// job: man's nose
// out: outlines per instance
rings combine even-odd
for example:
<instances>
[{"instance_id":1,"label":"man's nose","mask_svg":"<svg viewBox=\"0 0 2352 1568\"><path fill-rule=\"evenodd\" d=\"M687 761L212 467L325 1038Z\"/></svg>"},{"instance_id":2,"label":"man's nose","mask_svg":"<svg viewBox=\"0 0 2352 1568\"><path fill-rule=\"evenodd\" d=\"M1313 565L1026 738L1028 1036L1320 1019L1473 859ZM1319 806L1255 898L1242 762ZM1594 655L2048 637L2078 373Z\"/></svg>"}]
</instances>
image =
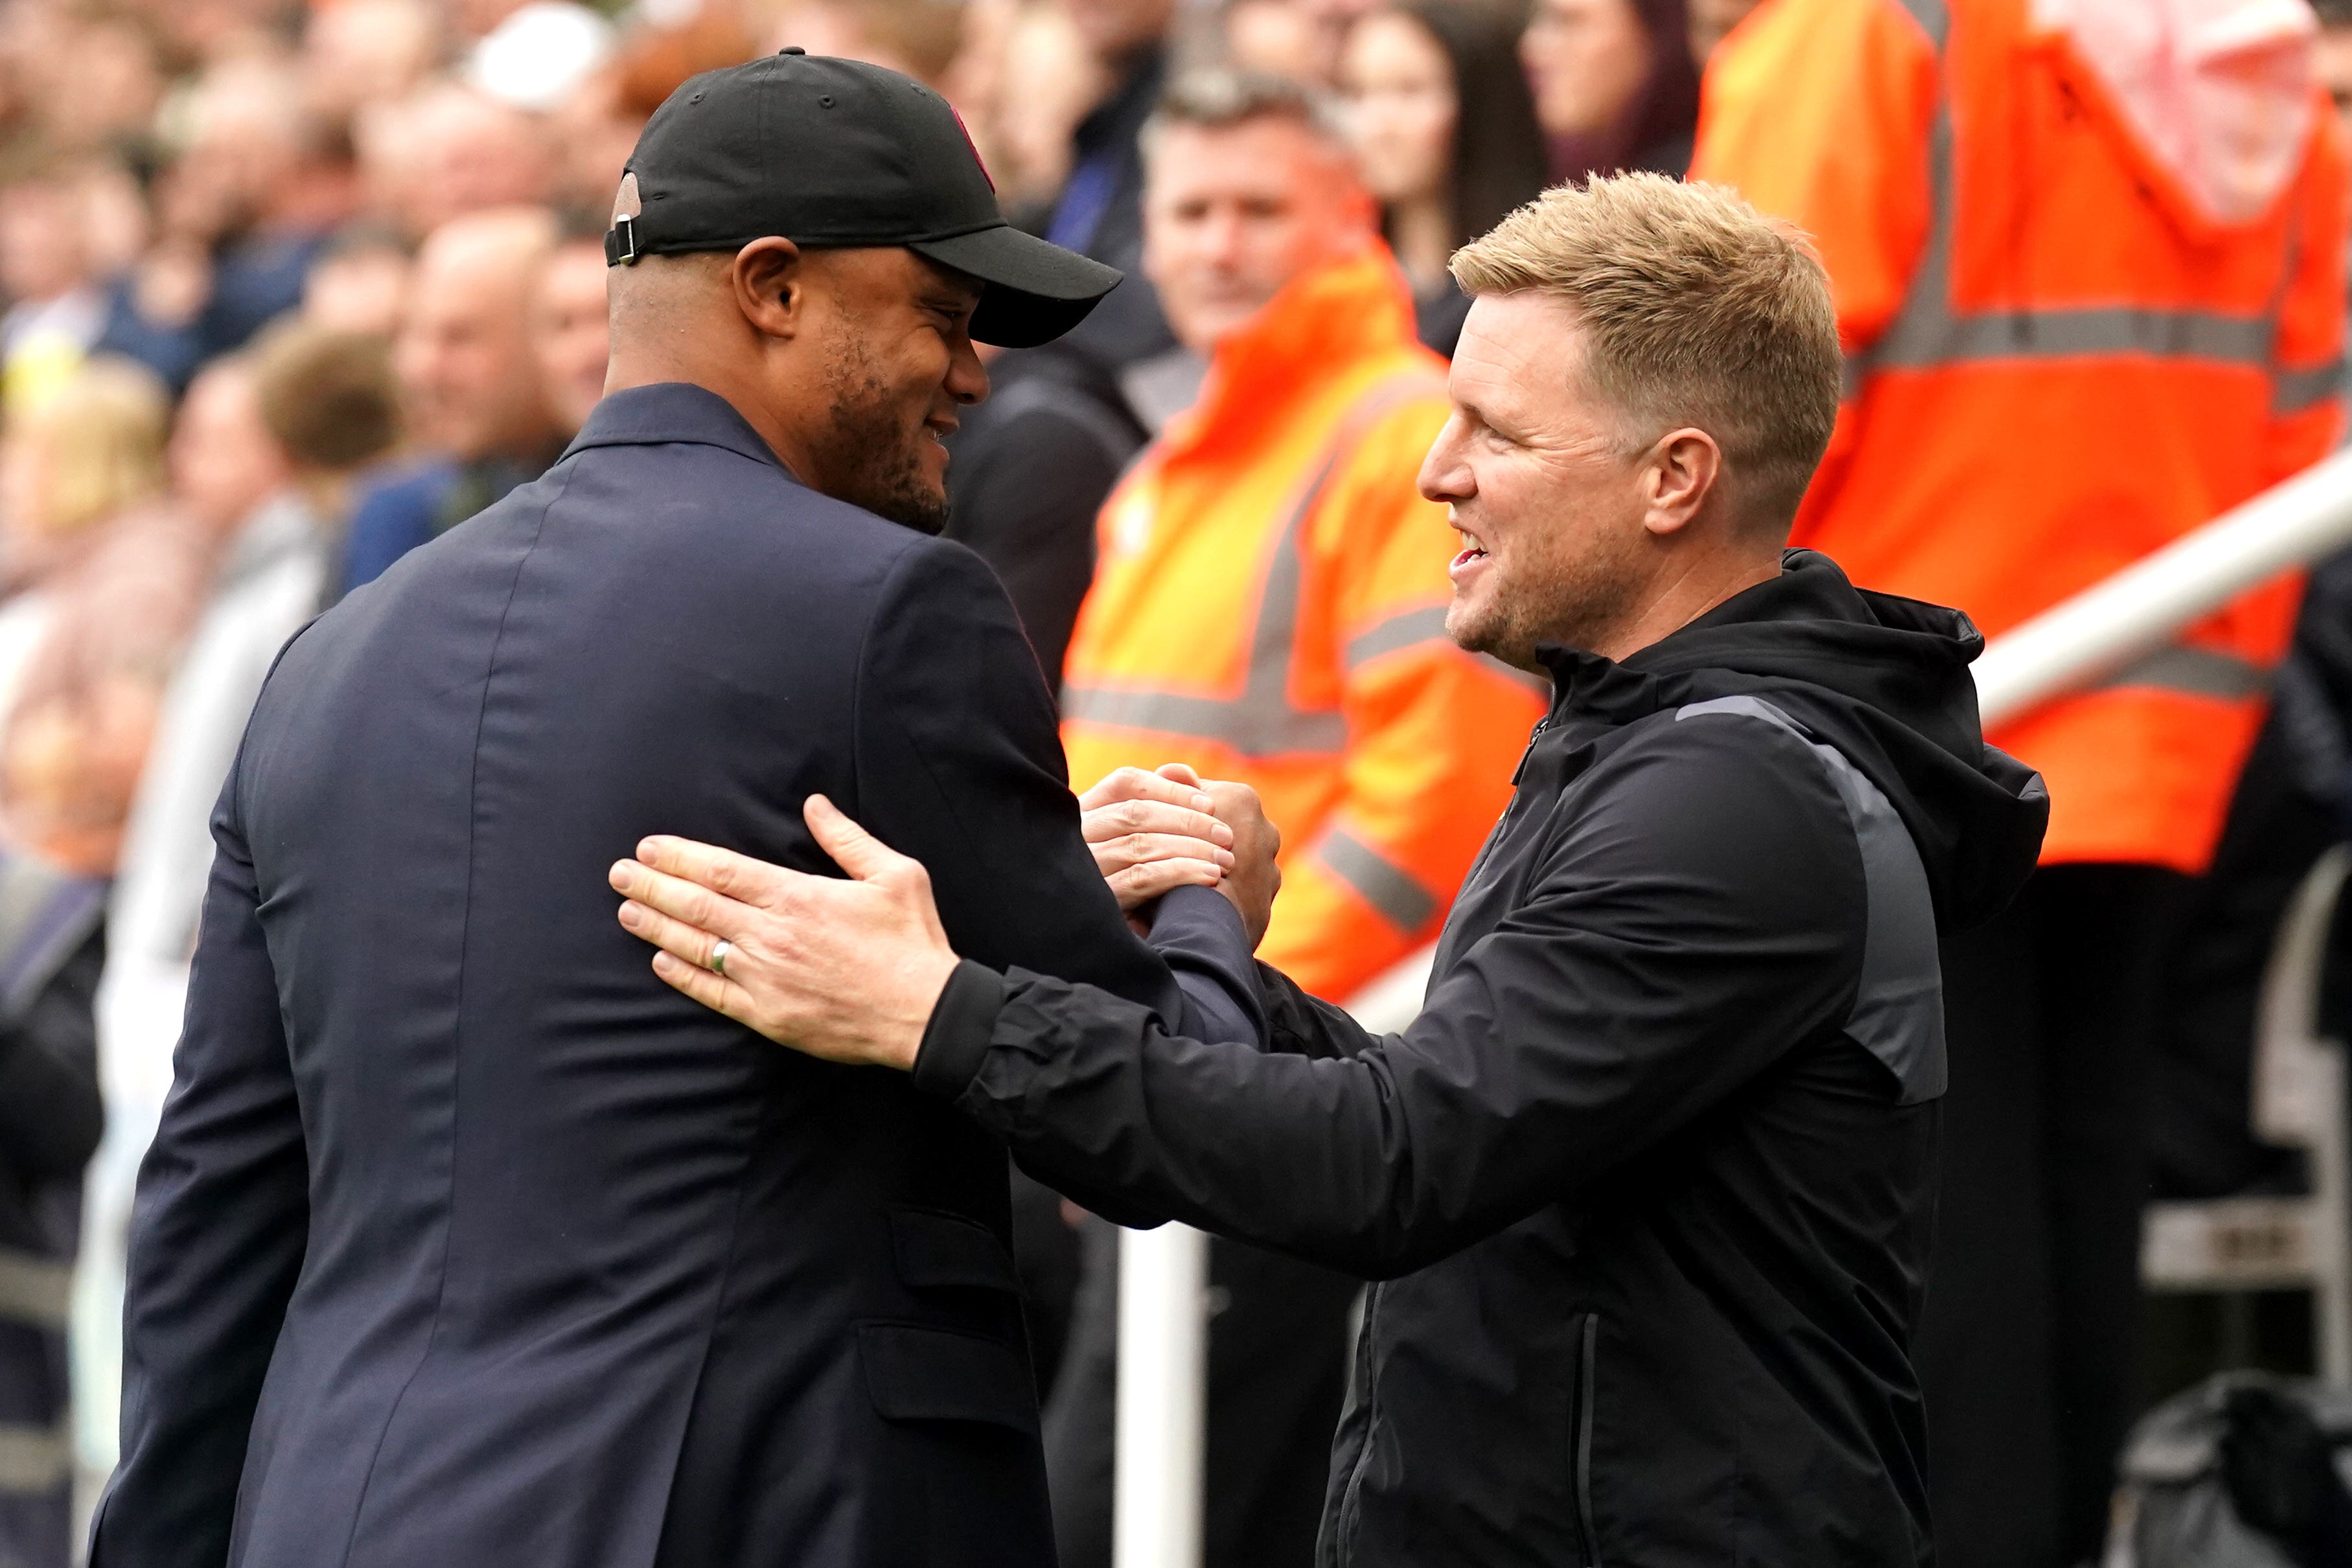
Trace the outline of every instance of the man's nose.
<instances>
[{"instance_id":1,"label":"man's nose","mask_svg":"<svg viewBox=\"0 0 2352 1568\"><path fill-rule=\"evenodd\" d=\"M1237 213L1219 213L1209 219L1203 226L1202 247L1205 254L1215 265L1231 269L1242 248L1243 220Z\"/></svg>"},{"instance_id":2,"label":"man's nose","mask_svg":"<svg viewBox=\"0 0 2352 1568\"><path fill-rule=\"evenodd\" d=\"M973 405L982 401L990 394L991 383L987 371L969 336L961 336L952 354L945 386L950 396L961 405Z\"/></svg>"},{"instance_id":3,"label":"man's nose","mask_svg":"<svg viewBox=\"0 0 2352 1568\"><path fill-rule=\"evenodd\" d=\"M1468 499L1475 493L1475 486L1464 456L1465 422L1457 416L1448 418L1425 458L1417 476L1418 490L1427 500L1442 502L1454 502Z\"/></svg>"}]
</instances>

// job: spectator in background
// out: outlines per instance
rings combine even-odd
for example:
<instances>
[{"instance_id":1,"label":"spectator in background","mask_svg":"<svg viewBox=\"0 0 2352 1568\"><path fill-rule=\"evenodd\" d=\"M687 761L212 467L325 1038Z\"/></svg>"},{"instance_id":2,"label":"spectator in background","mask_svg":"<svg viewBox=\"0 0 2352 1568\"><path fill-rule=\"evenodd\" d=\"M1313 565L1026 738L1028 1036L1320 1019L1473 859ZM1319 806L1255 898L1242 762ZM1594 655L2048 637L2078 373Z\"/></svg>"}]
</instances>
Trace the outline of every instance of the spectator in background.
<instances>
[{"instance_id":1,"label":"spectator in background","mask_svg":"<svg viewBox=\"0 0 2352 1568\"><path fill-rule=\"evenodd\" d=\"M0 605L0 731L14 710L26 669L46 636L56 608L52 584L88 551L99 525L161 492L163 482L162 451L168 408L161 389L140 367L100 360L77 368L39 405L14 415L0 439L0 558L5 558L5 602Z\"/></svg>"},{"instance_id":2,"label":"spectator in background","mask_svg":"<svg viewBox=\"0 0 2352 1568\"><path fill-rule=\"evenodd\" d=\"M107 1137L91 1177L85 1289L119 1321L123 1241L134 1178L169 1085L198 915L212 861L209 817L257 693L281 645L317 612L327 586L336 522L352 474L389 449L397 433L397 397L382 341L291 323L268 331L247 354L214 364L192 387L171 447L173 500L218 542L202 607L162 702L152 751L129 817L124 853L106 923L107 961L96 1004L109 1105ZM110 1397L121 1373L110 1352L91 1382Z\"/></svg>"},{"instance_id":3,"label":"spectator in background","mask_svg":"<svg viewBox=\"0 0 2352 1568\"><path fill-rule=\"evenodd\" d=\"M1183 342L1213 362L1203 402L1168 427L1130 470L1101 513L1098 569L1069 647L1063 731L1075 777L1175 762L1255 787L1285 830L1284 891L1260 953L1323 997L1341 1001L1433 936L1484 836L1507 802L1513 766L1543 706L1519 677L1462 652L1442 628L1455 542L1415 477L1449 410L1440 360L1414 340L1411 292L1377 234L1377 205L1356 178L1343 129L1310 90L1286 79L1220 71L1177 80L1145 130L1144 263ZM1210 1331L1206 1561L1217 1568L1307 1563L1323 1504L1327 1445L1345 1384L1345 1319L1356 1281L1237 1244L1214 1242L1210 1273L1227 1300ZM1064 1568L1087 1568L1107 1558L1114 1353L1114 1238L1098 1226L1089 1237L1079 1318L1047 1415L1047 1451Z\"/></svg>"},{"instance_id":4,"label":"spectator in background","mask_svg":"<svg viewBox=\"0 0 2352 1568\"><path fill-rule=\"evenodd\" d=\"M103 960L104 882L68 874L22 850L0 847L0 962L11 979L0 1015L0 1266L13 1285L0 1309L0 1439L11 1459L0 1477L0 1559L15 1568L68 1568L74 1559L68 1360L65 1334L85 1169L99 1142L102 1121L91 1009Z\"/></svg>"},{"instance_id":5,"label":"spectator in background","mask_svg":"<svg viewBox=\"0 0 2352 1568\"><path fill-rule=\"evenodd\" d=\"M358 224L347 226L320 248L306 275L299 309L302 319L323 330L391 339L404 317L414 265L414 252L395 232L374 225Z\"/></svg>"},{"instance_id":6,"label":"spectator in background","mask_svg":"<svg viewBox=\"0 0 2352 1568\"><path fill-rule=\"evenodd\" d=\"M1689 48L1694 62L1703 70L1729 33L1757 9L1761 0L1687 0Z\"/></svg>"},{"instance_id":7,"label":"spectator in background","mask_svg":"<svg viewBox=\"0 0 2352 1568\"><path fill-rule=\"evenodd\" d=\"M2248 6L2227 51L2192 47L2191 7L2133 7L2144 29L2117 27L2118 11L2084 5L2048 31L2009 0L1767 0L1710 58L1696 177L1729 184L1812 236L1832 279L1851 373L1836 434L1797 521L1793 542L1829 552L1864 587L1956 605L1994 637L2093 585L2326 454L2341 430L2347 169L2318 86L2307 10ZM2095 1556L2106 1533L2116 1458L2137 1398L2140 1243L2148 1171L2147 1119L2163 970L2195 876L2210 865L2292 626L2298 584L2289 577L2258 587L2088 689L2012 721L1989 739L2044 775L2053 806L2041 867L2008 913L1946 946L1943 969L1951 1066L1935 1248L1916 1350L1929 1424L1929 1488L1945 1568L2053 1568ZM2181 103L2227 103L2227 114L2181 116Z\"/></svg>"},{"instance_id":8,"label":"spectator in background","mask_svg":"<svg viewBox=\"0 0 2352 1568\"><path fill-rule=\"evenodd\" d=\"M1017 0L1017 8L1004 25L987 91L985 130L989 138L983 147L1005 210L1038 220L1049 212L1072 171L1072 135L1092 108L1108 98L1115 85L1106 66L1090 49L1060 0Z\"/></svg>"},{"instance_id":9,"label":"spectator in background","mask_svg":"<svg viewBox=\"0 0 2352 1568\"><path fill-rule=\"evenodd\" d=\"M1558 180L1577 180L1594 173L1648 170L1679 177L1689 164L1698 106L1698 79L1683 0L1537 0L1520 47L1534 91L1538 117L1550 142L1552 175Z\"/></svg>"},{"instance_id":10,"label":"spectator in background","mask_svg":"<svg viewBox=\"0 0 2352 1568\"><path fill-rule=\"evenodd\" d=\"M799 44L809 53L856 59L885 67L939 88L945 84L962 41L963 6L959 0L789 0L772 33L768 48Z\"/></svg>"},{"instance_id":11,"label":"spectator in background","mask_svg":"<svg viewBox=\"0 0 2352 1568\"><path fill-rule=\"evenodd\" d=\"M542 117L462 86L436 81L409 99L374 106L355 123L354 133L373 207L419 240L450 218L514 205L536 205L549 197L557 171L548 124Z\"/></svg>"},{"instance_id":12,"label":"spectator in background","mask_svg":"<svg viewBox=\"0 0 2352 1568\"><path fill-rule=\"evenodd\" d=\"M530 335L546 399L557 426L567 438L576 433L604 393L609 346L607 296L608 266L604 250L604 222L586 217L567 224L540 268L530 303Z\"/></svg>"},{"instance_id":13,"label":"spectator in background","mask_svg":"<svg viewBox=\"0 0 2352 1568\"><path fill-rule=\"evenodd\" d=\"M2352 143L2352 0L2314 0L2320 25L2316 46L2316 64L2321 85L2326 92L2348 143Z\"/></svg>"},{"instance_id":14,"label":"spectator in background","mask_svg":"<svg viewBox=\"0 0 2352 1568\"><path fill-rule=\"evenodd\" d=\"M329 124L347 126L366 105L405 99L423 82L441 56L444 30L441 11L428 0L334 0L333 4L309 8L301 37L300 76L305 108Z\"/></svg>"},{"instance_id":15,"label":"spectator in background","mask_svg":"<svg viewBox=\"0 0 2352 1568\"><path fill-rule=\"evenodd\" d=\"M0 1560L28 1568L65 1568L73 1557L68 1355L64 1334L73 1253L81 1226L82 1173L98 1143L102 1121L92 1008L104 953L101 926L107 886L71 841L47 843L53 813L23 813L19 769L34 772L8 716L27 670L59 624L59 586L107 522L152 497L160 485L163 398L144 374L101 360L73 376L44 408L19 418L0 447L0 489L16 593L0 615L0 798L9 816L0 851L0 963L12 978L0 1009L0 1265L17 1284L0 1309L0 1438L14 1459L0 1477ZM85 864L77 869L44 852L59 847Z\"/></svg>"},{"instance_id":16,"label":"spectator in background","mask_svg":"<svg viewBox=\"0 0 2352 1568\"><path fill-rule=\"evenodd\" d=\"M372 580L412 549L428 542L542 472L566 439L549 402L529 330L529 306L555 236L555 219L542 208L516 207L478 213L444 224L423 246L394 355L409 434L428 457L380 482L356 505L341 583L345 593Z\"/></svg>"},{"instance_id":17,"label":"spectator in background","mask_svg":"<svg viewBox=\"0 0 2352 1568\"><path fill-rule=\"evenodd\" d=\"M1143 171L1138 136L1160 92L1167 70L1168 35L1175 0L1062 0L1104 79L1114 85L1079 123L1072 138L1070 175L1059 196L1039 226L1049 240L1119 268L1127 278L1067 339L1067 346L1115 369L1165 353L1175 342L1149 283L1140 275Z\"/></svg>"},{"instance_id":18,"label":"spectator in background","mask_svg":"<svg viewBox=\"0 0 2352 1568\"><path fill-rule=\"evenodd\" d=\"M1236 68L1288 78L1307 84L1326 85L1334 79L1339 50L1326 37L1316 16L1295 0L1232 0L1224 8L1222 31L1225 56Z\"/></svg>"},{"instance_id":19,"label":"spectator in background","mask_svg":"<svg viewBox=\"0 0 2352 1568\"><path fill-rule=\"evenodd\" d=\"M238 349L270 320L300 303L306 272L335 227L349 218L358 200L357 177L349 143L302 110L298 79L288 66L278 62L236 61L209 72L189 103L192 139L160 182L155 246L132 274L113 285L99 348L140 360L176 389L184 387L206 360Z\"/></svg>"},{"instance_id":20,"label":"spectator in background","mask_svg":"<svg viewBox=\"0 0 2352 1568\"><path fill-rule=\"evenodd\" d=\"M54 163L38 164L0 183L0 291L10 303L0 321L0 410L13 420L39 406L74 375L105 324L106 300L91 272L89 232L80 191L68 166Z\"/></svg>"},{"instance_id":21,"label":"spectator in background","mask_svg":"<svg viewBox=\"0 0 2352 1568\"><path fill-rule=\"evenodd\" d=\"M1413 289L1419 334L1424 344L1450 357L1470 304L1446 268L1453 252L1538 195L1547 184L1546 149L1516 50L1518 33L1508 10L1471 0L1407 0L1364 15L1348 33L1339 70L1364 184L1382 205L1382 232Z\"/></svg>"}]
</instances>

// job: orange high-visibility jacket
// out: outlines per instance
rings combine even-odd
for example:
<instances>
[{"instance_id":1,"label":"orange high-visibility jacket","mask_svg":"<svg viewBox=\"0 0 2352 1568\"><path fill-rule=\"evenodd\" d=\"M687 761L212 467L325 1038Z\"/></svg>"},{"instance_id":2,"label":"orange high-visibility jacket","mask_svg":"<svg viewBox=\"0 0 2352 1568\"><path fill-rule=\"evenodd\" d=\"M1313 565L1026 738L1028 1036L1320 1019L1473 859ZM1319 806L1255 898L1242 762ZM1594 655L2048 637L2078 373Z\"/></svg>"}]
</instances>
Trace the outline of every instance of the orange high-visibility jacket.
<instances>
[{"instance_id":1,"label":"orange high-visibility jacket","mask_svg":"<svg viewBox=\"0 0 2352 1568\"><path fill-rule=\"evenodd\" d=\"M2036 34L2026 0L1764 0L1709 61L1693 178L1727 184L1812 234L1832 279L1848 358L1848 395L1830 453L1801 514L1795 540L1835 557L1859 584L1959 606L1991 637L2086 588L2316 459L2336 439L2344 313L2345 160L2323 104L2294 176L2267 213L2233 227L2207 219L2063 36ZM2087 694L2053 703L1989 737L2043 773L2053 799L2044 862L2119 861L2200 870L2206 865L2292 626L2299 579L2252 592Z\"/></svg>"},{"instance_id":2,"label":"orange high-visibility jacket","mask_svg":"<svg viewBox=\"0 0 2352 1568\"><path fill-rule=\"evenodd\" d=\"M1170 426L1107 501L1100 521L1098 574L1075 628L1065 673L1064 732L1073 779L1083 787L1117 767L1177 762L1255 786L1282 834L1284 883L1261 955L1315 993L1339 1001L1435 933L1477 848L1510 795L1510 774L1543 705L1528 683L1457 648L1442 631L1451 589L1445 567L1460 547L1441 507L1418 496L1416 471L1447 414L1443 362L1415 342L1409 291L1384 249L1298 277L1244 329L1218 347L1200 405Z\"/></svg>"}]
</instances>

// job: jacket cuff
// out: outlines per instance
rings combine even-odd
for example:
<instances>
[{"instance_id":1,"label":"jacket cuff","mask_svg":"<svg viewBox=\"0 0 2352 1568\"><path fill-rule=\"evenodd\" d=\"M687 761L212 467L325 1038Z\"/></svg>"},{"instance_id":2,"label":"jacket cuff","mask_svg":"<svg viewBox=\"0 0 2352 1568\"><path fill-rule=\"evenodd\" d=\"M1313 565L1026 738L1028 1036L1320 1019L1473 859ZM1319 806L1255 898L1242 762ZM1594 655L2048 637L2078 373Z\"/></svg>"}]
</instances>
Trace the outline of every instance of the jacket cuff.
<instances>
[{"instance_id":1,"label":"jacket cuff","mask_svg":"<svg viewBox=\"0 0 2352 1568\"><path fill-rule=\"evenodd\" d=\"M950 1099L961 1095L977 1075L992 1038L1007 988L1002 975L971 960L961 960L951 973L932 1010L911 1071L917 1089Z\"/></svg>"}]
</instances>

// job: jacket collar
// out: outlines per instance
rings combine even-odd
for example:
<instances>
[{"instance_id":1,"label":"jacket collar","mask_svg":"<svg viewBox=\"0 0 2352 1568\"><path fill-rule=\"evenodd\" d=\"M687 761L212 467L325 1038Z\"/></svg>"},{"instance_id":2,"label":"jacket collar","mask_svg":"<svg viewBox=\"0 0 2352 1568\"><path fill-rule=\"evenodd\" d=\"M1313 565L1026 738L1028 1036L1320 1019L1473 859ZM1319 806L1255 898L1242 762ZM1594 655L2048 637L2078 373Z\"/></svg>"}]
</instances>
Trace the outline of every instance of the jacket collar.
<instances>
[{"instance_id":1,"label":"jacket collar","mask_svg":"<svg viewBox=\"0 0 2352 1568\"><path fill-rule=\"evenodd\" d=\"M660 383L625 389L606 396L593 409L581 432L564 451L565 458L591 447L683 443L717 447L769 465L791 478L789 470L729 401L704 387L688 383Z\"/></svg>"},{"instance_id":2,"label":"jacket collar","mask_svg":"<svg viewBox=\"0 0 2352 1568\"><path fill-rule=\"evenodd\" d=\"M1822 601L1829 585L1822 578L1834 574L1837 588L1848 586L1841 572L1826 558L1808 551L1784 550L1782 574L1740 592L1657 642L1632 653L1622 664L1583 649L1554 642L1538 643L1535 654L1553 678L1556 716L1585 712L1615 723L1630 722L1680 700L1665 691L1665 678L1684 672L1681 656L1696 631L1744 622L1834 616L1835 609Z\"/></svg>"},{"instance_id":3,"label":"jacket collar","mask_svg":"<svg viewBox=\"0 0 2352 1568\"><path fill-rule=\"evenodd\" d=\"M1418 348L1410 289L1385 245L1373 239L1360 252L1293 278L1253 319L1216 346L1202 402L1181 426L1185 437L1201 441L1225 428L1255 431L1262 426L1270 411L1286 405L1317 384L1341 381L1370 362ZM1433 374L1443 370L1433 358Z\"/></svg>"}]
</instances>

